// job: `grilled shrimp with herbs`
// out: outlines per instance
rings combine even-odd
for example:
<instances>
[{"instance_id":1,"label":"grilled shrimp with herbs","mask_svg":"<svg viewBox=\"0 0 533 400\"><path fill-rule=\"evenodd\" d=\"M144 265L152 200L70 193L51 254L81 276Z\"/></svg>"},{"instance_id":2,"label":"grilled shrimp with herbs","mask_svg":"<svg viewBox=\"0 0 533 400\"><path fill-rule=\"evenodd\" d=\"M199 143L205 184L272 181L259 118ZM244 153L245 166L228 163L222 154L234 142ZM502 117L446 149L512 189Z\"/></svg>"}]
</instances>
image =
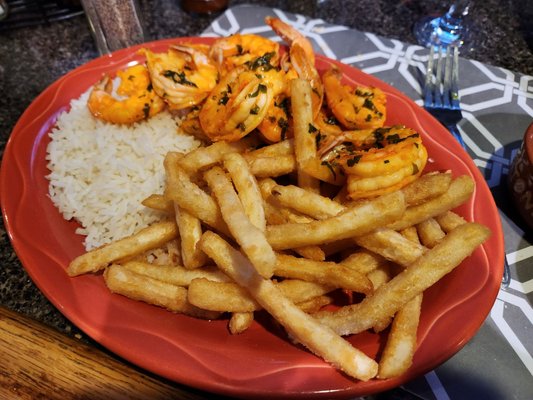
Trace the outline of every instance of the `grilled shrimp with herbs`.
<instances>
[{"instance_id":1,"label":"grilled shrimp with herbs","mask_svg":"<svg viewBox=\"0 0 533 400\"><path fill-rule=\"evenodd\" d=\"M248 64L267 54L272 54L268 62L276 67L279 63L279 44L261 36L253 34L235 34L231 36L217 39L212 45L209 52L209 56L213 59L217 66L221 75L223 76L235 68Z\"/></svg>"},{"instance_id":2,"label":"grilled shrimp with herbs","mask_svg":"<svg viewBox=\"0 0 533 400\"><path fill-rule=\"evenodd\" d=\"M341 167L347 178L347 186L348 196L352 199L356 199L377 196L399 189L416 179L421 173L427 163L427 152L419 134L412 129L401 126L392 126L373 129L346 131L339 135L331 135L322 143L319 153L323 163Z\"/></svg>"},{"instance_id":3,"label":"grilled shrimp with herbs","mask_svg":"<svg viewBox=\"0 0 533 400\"><path fill-rule=\"evenodd\" d=\"M223 77L205 101L199 113L199 119L201 127L206 136L213 141L225 140L230 142L239 140L257 127L262 121L273 98L273 88L254 71L250 70L246 67L240 67L233 70Z\"/></svg>"},{"instance_id":4,"label":"grilled shrimp with herbs","mask_svg":"<svg viewBox=\"0 0 533 400\"><path fill-rule=\"evenodd\" d=\"M113 93L114 84L112 79L108 75L104 76L102 80L95 84L89 96L87 105L92 114L97 118L115 124L131 124L143 120L156 114L162 110L165 106L164 102L156 93L152 88L150 77L147 68L143 65L139 64L117 72L116 78L120 81L115 93Z\"/></svg>"},{"instance_id":5,"label":"grilled shrimp with herbs","mask_svg":"<svg viewBox=\"0 0 533 400\"><path fill-rule=\"evenodd\" d=\"M348 85L342 84L342 73L338 68L334 67L325 72L322 77L327 104L332 112L343 127L350 130L359 129L379 128L383 126L386 119L386 95L378 88L358 86L354 88Z\"/></svg>"},{"instance_id":6,"label":"grilled shrimp with herbs","mask_svg":"<svg viewBox=\"0 0 533 400\"><path fill-rule=\"evenodd\" d=\"M165 53L154 53L147 49L143 49L139 52L145 55L148 68L154 89L165 101L171 110L180 110L200 104L208 95L217 83L218 73L217 68L207 54L209 47L205 45L174 45Z\"/></svg>"}]
</instances>

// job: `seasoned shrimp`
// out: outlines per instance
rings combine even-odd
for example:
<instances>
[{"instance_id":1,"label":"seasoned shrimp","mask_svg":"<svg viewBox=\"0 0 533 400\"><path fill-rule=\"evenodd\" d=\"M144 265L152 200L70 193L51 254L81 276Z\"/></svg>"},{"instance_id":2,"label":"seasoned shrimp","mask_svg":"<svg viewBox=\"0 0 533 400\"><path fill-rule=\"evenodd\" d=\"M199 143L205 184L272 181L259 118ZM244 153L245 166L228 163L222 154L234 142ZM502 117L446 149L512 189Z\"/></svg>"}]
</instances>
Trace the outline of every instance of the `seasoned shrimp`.
<instances>
[{"instance_id":1,"label":"seasoned shrimp","mask_svg":"<svg viewBox=\"0 0 533 400\"><path fill-rule=\"evenodd\" d=\"M199 119L202 130L213 141L225 140L230 141L236 141L248 134L261 123L273 98L273 88L255 72L245 67L240 67L233 70L224 76L208 97L200 110Z\"/></svg>"},{"instance_id":2,"label":"seasoned shrimp","mask_svg":"<svg viewBox=\"0 0 533 400\"><path fill-rule=\"evenodd\" d=\"M207 55L208 47L204 45L174 45L165 53L154 53L147 49L140 50L146 57L148 66L154 89L167 103L170 109L179 110L200 104L207 96L217 83L218 73L217 68Z\"/></svg>"},{"instance_id":3,"label":"seasoned shrimp","mask_svg":"<svg viewBox=\"0 0 533 400\"><path fill-rule=\"evenodd\" d=\"M113 80L107 75L93 87L88 100L88 108L95 117L111 123L120 124L130 124L140 121L156 114L162 110L165 106L164 102L155 92L152 88L148 71L146 67L139 64L117 72L117 78L121 81L116 91L116 95L113 94Z\"/></svg>"},{"instance_id":4,"label":"seasoned shrimp","mask_svg":"<svg viewBox=\"0 0 533 400\"><path fill-rule=\"evenodd\" d=\"M383 194L402 187L417 178L424 168L427 161L427 152L418 133L403 126L392 126L394 127L361 130L355 131L347 131L337 136L332 136L322 143L319 154L323 162L341 166L347 178L348 196L353 199L371 197Z\"/></svg>"},{"instance_id":5,"label":"seasoned shrimp","mask_svg":"<svg viewBox=\"0 0 533 400\"><path fill-rule=\"evenodd\" d=\"M251 63L259 59L267 62L276 68L279 63L279 44L263 37L253 34L234 34L232 36L216 39L210 49L209 55L215 62L222 76L235 68L243 65Z\"/></svg>"},{"instance_id":6,"label":"seasoned shrimp","mask_svg":"<svg viewBox=\"0 0 533 400\"><path fill-rule=\"evenodd\" d=\"M360 86L355 88L342 84L341 80L342 74L338 68L335 67L330 69L323 74L322 79L325 91L327 104L340 123L347 129L360 129L377 128L383 126L386 118L386 95L378 88L369 88Z\"/></svg>"},{"instance_id":7,"label":"seasoned shrimp","mask_svg":"<svg viewBox=\"0 0 533 400\"><path fill-rule=\"evenodd\" d=\"M324 90L321 78L315 66L315 57L312 45L309 40L296 29L277 18L270 17L266 17L265 22L285 41L289 44L289 57L284 56L281 60L281 67L285 70L287 75L286 79L289 80L295 77L308 80L313 90L313 95L312 99L313 105L313 114L316 118L321 108L324 95Z\"/></svg>"}]
</instances>

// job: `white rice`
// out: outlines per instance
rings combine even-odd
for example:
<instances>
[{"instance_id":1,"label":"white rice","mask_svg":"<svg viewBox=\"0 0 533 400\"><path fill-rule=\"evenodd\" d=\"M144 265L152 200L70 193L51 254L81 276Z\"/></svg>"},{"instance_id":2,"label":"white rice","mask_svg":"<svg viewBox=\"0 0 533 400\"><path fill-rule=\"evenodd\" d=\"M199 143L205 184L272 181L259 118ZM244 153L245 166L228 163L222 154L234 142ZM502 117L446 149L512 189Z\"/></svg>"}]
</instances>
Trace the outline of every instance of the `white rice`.
<instances>
[{"instance_id":1,"label":"white rice","mask_svg":"<svg viewBox=\"0 0 533 400\"><path fill-rule=\"evenodd\" d=\"M88 92L72 102L70 111L61 114L50 134L51 140L47 149L48 168L51 172L48 176L50 198L66 220L75 219L82 225L75 233L85 235L84 246L88 250L132 234L161 218L161 214L142 206L141 201L153 193L162 193L164 185L163 159L168 151L186 152L199 146L199 142L192 137L176 133L179 121L167 112L162 112L146 121L129 126L109 124L95 119L86 107Z\"/></svg>"}]
</instances>

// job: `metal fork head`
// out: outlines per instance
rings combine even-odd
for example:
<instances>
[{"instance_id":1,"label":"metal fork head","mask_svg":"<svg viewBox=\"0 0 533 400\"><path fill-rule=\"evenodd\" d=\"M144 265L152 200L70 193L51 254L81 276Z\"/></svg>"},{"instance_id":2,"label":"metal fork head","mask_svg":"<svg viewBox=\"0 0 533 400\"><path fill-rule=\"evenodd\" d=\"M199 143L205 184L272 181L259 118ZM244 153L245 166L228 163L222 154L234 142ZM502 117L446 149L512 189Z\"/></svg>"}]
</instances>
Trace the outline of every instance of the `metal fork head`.
<instances>
[{"instance_id":1,"label":"metal fork head","mask_svg":"<svg viewBox=\"0 0 533 400\"><path fill-rule=\"evenodd\" d=\"M424 88L424 107L429 108L460 109L458 90L458 69L459 65L458 58L459 51L457 46L450 46L445 47L439 46L436 61L435 58L435 47L431 46L428 60Z\"/></svg>"}]
</instances>

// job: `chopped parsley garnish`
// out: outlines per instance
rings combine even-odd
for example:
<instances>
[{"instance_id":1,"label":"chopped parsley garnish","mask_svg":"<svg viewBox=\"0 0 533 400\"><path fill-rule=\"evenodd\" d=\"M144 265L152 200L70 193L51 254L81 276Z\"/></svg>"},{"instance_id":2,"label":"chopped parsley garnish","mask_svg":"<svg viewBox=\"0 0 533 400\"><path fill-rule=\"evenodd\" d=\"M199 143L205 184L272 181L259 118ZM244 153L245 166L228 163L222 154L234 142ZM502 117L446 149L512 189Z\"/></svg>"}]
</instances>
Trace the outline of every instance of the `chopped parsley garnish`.
<instances>
[{"instance_id":1,"label":"chopped parsley garnish","mask_svg":"<svg viewBox=\"0 0 533 400\"><path fill-rule=\"evenodd\" d=\"M360 160L362 156L363 155L357 155L347 160L347 165L350 167L352 167L357 164Z\"/></svg>"},{"instance_id":2,"label":"chopped parsley garnish","mask_svg":"<svg viewBox=\"0 0 533 400\"><path fill-rule=\"evenodd\" d=\"M253 93L247 96L253 98L258 96L260 92L261 93L266 93L267 91L267 86L263 84L258 84L257 90Z\"/></svg>"},{"instance_id":3,"label":"chopped parsley garnish","mask_svg":"<svg viewBox=\"0 0 533 400\"><path fill-rule=\"evenodd\" d=\"M184 72L178 72L170 70L167 70L163 72L163 76L172 79L175 83L196 87L198 86L193 82L188 80Z\"/></svg>"},{"instance_id":4,"label":"chopped parsley garnish","mask_svg":"<svg viewBox=\"0 0 533 400\"><path fill-rule=\"evenodd\" d=\"M258 105L254 105L250 111L250 114L255 115L257 115L259 113L260 109Z\"/></svg>"}]
</instances>

